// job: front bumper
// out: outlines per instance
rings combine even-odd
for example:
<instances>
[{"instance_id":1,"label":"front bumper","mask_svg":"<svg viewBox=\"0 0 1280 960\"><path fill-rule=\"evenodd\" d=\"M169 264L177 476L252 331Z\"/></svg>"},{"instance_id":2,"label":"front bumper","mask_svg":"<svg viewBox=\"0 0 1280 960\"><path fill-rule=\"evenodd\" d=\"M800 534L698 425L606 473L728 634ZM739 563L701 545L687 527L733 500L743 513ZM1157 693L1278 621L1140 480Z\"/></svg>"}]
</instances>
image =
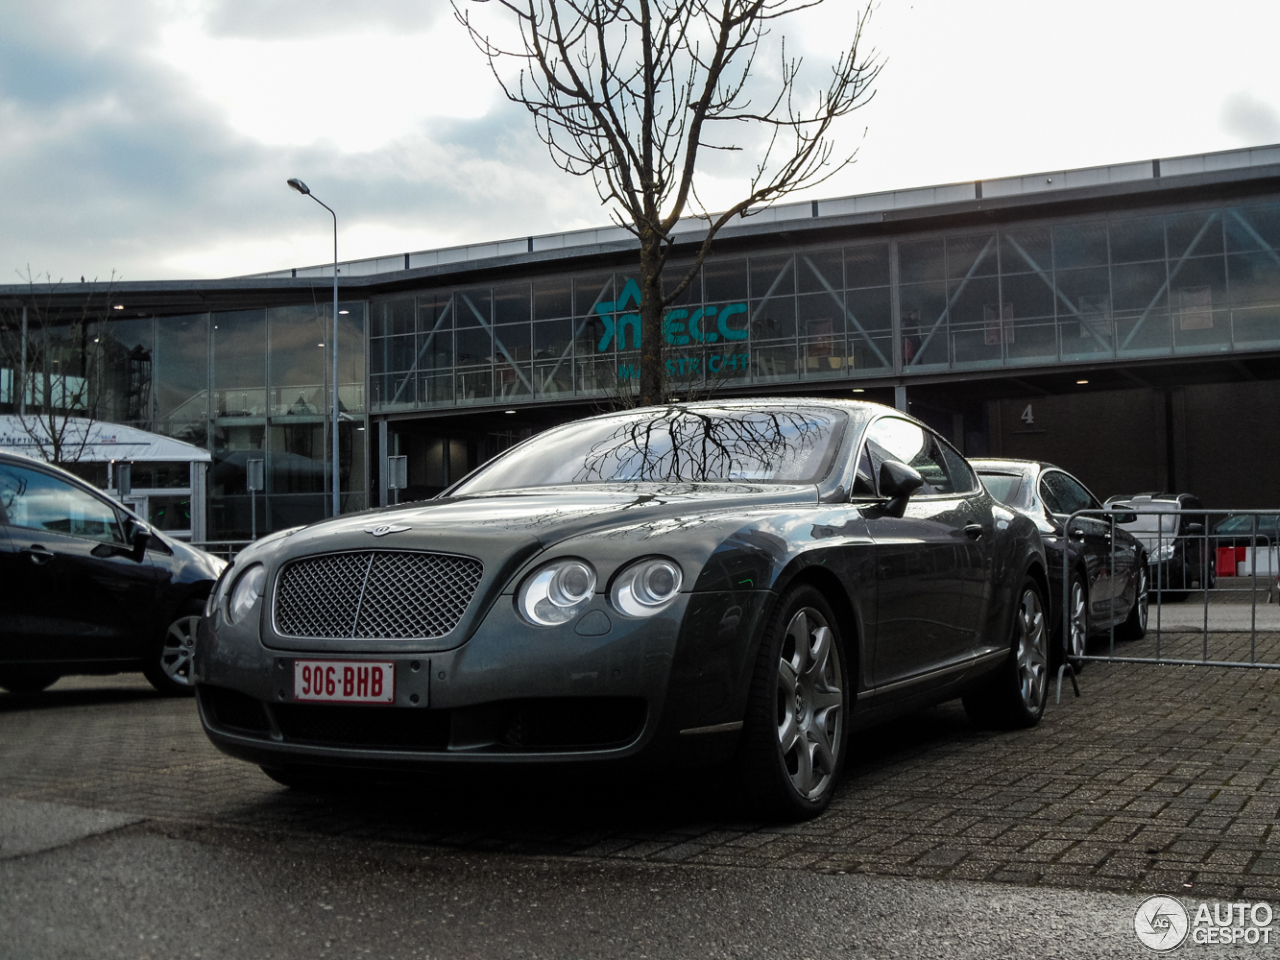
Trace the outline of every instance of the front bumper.
<instances>
[{"instance_id":1,"label":"front bumper","mask_svg":"<svg viewBox=\"0 0 1280 960\"><path fill-rule=\"evenodd\" d=\"M257 624L247 630L224 623L219 612L203 622L193 669L202 724L213 743L226 753L268 767L343 767L395 771L449 764L534 764L628 760L679 752L705 759L728 755L737 739L732 729L702 736L681 735L681 730L722 727L741 717L750 643L769 595L761 591L685 594L657 617L630 621L613 611L601 596L575 622L551 628L533 628L518 617L508 595L498 599L468 641L449 650L424 650L408 645L394 653L362 651L360 640L314 653L268 648L257 636ZM395 703L387 706L299 704L293 697L294 660L312 658L394 662Z\"/></svg>"}]
</instances>

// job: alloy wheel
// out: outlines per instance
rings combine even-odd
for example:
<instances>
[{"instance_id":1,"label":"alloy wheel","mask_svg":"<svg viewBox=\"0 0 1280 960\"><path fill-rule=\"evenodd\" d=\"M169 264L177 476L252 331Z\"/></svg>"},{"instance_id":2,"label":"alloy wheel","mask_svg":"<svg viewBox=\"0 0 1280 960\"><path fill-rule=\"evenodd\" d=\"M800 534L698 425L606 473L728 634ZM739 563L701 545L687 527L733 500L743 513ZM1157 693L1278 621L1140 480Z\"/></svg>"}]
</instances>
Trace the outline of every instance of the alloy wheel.
<instances>
[{"instance_id":1,"label":"alloy wheel","mask_svg":"<svg viewBox=\"0 0 1280 960\"><path fill-rule=\"evenodd\" d=\"M1138 612L1138 620L1140 628L1145 632L1147 626L1149 613L1149 598L1148 573L1144 564L1139 571L1137 594L1135 601Z\"/></svg>"},{"instance_id":2,"label":"alloy wheel","mask_svg":"<svg viewBox=\"0 0 1280 960\"><path fill-rule=\"evenodd\" d=\"M1036 591L1028 587L1024 589L1017 614L1017 668L1020 691L1024 705L1031 711L1039 710L1046 688L1048 665L1045 619L1042 604Z\"/></svg>"},{"instance_id":3,"label":"alloy wheel","mask_svg":"<svg viewBox=\"0 0 1280 960\"><path fill-rule=\"evenodd\" d=\"M160 664L166 676L173 682L181 686L189 686L191 682L190 676L196 633L201 616L182 616L170 624L162 646Z\"/></svg>"},{"instance_id":4,"label":"alloy wheel","mask_svg":"<svg viewBox=\"0 0 1280 960\"><path fill-rule=\"evenodd\" d=\"M1069 608L1069 657L1074 658L1082 657L1086 654L1087 638L1087 607L1085 590L1082 583L1078 580L1074 580L1071 585Z\"/></svg>"},{"instance_id":5,"label":"alloy wheel","mask_svg":"<svg viewBox=\"0 0 1280 960\"><path fill-rule=\"evenodd\" d=\"M779 748L793 786L803 798L814 799L822 795L832 784L843 733L843 676L838 651L830 628L822 614L812 607L804 607L796 613L786 629L779 662L777 690L777 728Z\"/></svg>"}]
</instances>

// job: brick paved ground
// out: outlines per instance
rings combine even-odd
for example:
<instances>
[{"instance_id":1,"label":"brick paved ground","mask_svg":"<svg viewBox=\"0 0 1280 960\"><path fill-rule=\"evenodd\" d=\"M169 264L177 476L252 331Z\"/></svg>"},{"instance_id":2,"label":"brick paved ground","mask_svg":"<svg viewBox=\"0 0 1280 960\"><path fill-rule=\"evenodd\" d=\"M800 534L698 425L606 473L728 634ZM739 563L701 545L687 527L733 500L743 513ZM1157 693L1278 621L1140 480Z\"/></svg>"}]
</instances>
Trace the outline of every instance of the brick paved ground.
<instances>
[{"instance_id":1,"label":"brick paved ground","mask_svg":"<svg viewBox=\"0 0 1280 960\"><path fill-rule=\"evenodd\" d=\"M341 795L298 795L277 786L249 765L220 756L202 736L192 702L159 699L136 677L67 679L36 699L0 694L0 795L105 808L171 822L185 833L204 825L250 830L268 843L302 835L333 835L464 849L958 879L1253 900L1280 900L1280 735L1280 672L1093 663L1081 678L1083 697L1051 705L1043 724L1033 731L993 733L972 729L956 703L857 737L847 775L829 813L809 824L781 827L734 821L721 792L673 785L652 790L581 783L558 789L543 783L508 791L473 785L444 790L381 788ZM1261 634L1257 642L1261 656L1280 662L1280 634ZM1151 655L1152 640L1120 648L1125 655ZM1194 648L1201 637L1165 637L1164 644Z\"/></svg>"}]
</instances>

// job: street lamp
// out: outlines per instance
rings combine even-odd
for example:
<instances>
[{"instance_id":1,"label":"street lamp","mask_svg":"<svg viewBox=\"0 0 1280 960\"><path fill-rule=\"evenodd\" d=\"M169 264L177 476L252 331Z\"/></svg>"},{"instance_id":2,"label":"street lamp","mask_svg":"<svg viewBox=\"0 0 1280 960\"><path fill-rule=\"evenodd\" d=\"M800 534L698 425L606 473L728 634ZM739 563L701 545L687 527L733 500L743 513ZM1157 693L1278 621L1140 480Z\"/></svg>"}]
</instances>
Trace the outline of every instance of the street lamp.
<instances>
[{"instance_id":1,"label":"street lamp","mask_svg":"<svg viewBox=\"0 0 1280 960\"><path fill-rule=\"evenodd\" d=\"M338 361L337 356L338 328L338 257L336 212L313 195L305 183L297 178L290 178L287 182L290 187L304 196L308 196L327 210L333 218L334 242L333 301L333 324L331 342L332 372L332 442L331 453L332 515L336 517L340 512L339 471L338 445L339 441Z\"/></svg>"}]
</instances>

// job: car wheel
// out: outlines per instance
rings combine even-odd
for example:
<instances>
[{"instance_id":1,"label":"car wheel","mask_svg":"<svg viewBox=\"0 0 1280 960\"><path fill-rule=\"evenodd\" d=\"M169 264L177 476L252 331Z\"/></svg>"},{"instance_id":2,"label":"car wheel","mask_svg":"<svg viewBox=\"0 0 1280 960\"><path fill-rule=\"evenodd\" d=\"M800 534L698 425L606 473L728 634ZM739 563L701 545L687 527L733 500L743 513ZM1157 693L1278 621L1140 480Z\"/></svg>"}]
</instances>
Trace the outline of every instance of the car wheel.
<instances>
[{"instance_id":1,"label":"car wheel","mask_svg":"<svg viewBox=\"0 0 1280 960\"><path fill-rule=\"evenodd\" d=\"M167 628L155 660L143 668L143 674L156 690L165 696L190 696L195 692L190 677L197 629L203 614L203 605L193 601L182 607Z\"/></svg>"},{"instance_id":2,"label":"car wheel","mask_svg":"<svg viewBox=\"0 0 1280 960\"><path fill-rule=\"evenodd\" d=\"M1127 640L1138 640L1145 636L1148 622L1150 597L1148 568L1144 558L1140 558L1137 587L1135 601L1126 620L1117 631L1117 636Z\"/></svg>"},{"instance_id":3,"label":"car wheel","mask_svg":"<svg viewBox=\"0 0 1280 960\"><path fill-rule=\"evenodd\" d=\"M14 694L34 694L44 690L60 679L61 673L35 670L15 670L0 673L0 687Z\"/></svg>"},{"instance_id":4,"label":"car wheel","mask_svg":"<svg viewBox=\"0 0 1280 960\"><path fill-rule=\"evenodd\" d=\"M1081 658L1086 654L1089 632L1088 603L1088 594L1087 589L1078 574L1072 573L1068 591L1068 631L1066 649L1067 660L1077 674L1084 668L1085 661Z\"/></svg>"},{"instance_id":5,"label":"car wheel","mask_svg":"<svg viewBox=\"0 0 1280 960\"><path fill-rule=\"evenodd\" d=\"M972 721L981 726L994 726L1008 728L1024 728L1036 725L1042 717L1047 700L1049 668L1048 649L1048 632L1041 589L1033 578L1028 577L1022 586L1018 605L1013 618L1010 654L1000 667L962 697L966 712Z\"/></svg>"},{"instance_id":6,"label":"car wheel","mask_svg":"<svg viewBox=\"0 0 1280 960\"><path fill-rule=\"evenodd\" d=\"M840 633L829 604L819 590L803 584L784 595L768 622L751 686L738 759L738 773L743 796L759 815L795 821L818 815L831 803L845 757L849 680Z\"/></svg>"}]
</instances>

